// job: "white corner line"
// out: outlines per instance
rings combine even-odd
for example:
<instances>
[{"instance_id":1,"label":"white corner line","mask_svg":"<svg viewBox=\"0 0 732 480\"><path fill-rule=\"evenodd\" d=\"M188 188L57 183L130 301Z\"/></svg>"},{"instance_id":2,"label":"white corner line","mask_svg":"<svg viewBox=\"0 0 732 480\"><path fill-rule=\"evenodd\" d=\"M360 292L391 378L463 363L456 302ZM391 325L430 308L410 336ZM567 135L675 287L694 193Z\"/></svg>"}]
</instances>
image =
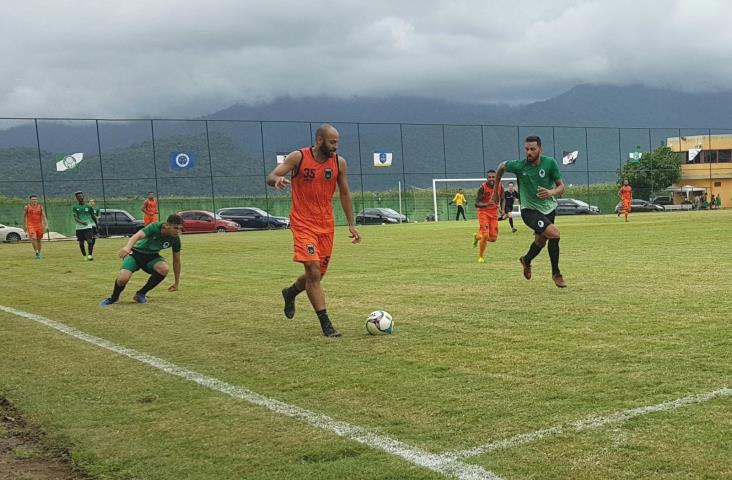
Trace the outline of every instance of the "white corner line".
<instances>
[{"instance_id":1,"label":"white corner line","mask_svg":"<svg viewBox=\"0 0 732 480\"><path fill-rule=\"evenodd\" d=\"M198 384L204 387L270 410L276 413L302 421L316 428L334 433L342 437L401 458L411 463L439 473L463 480L502 480L495 474L477 465L466 464L451 456L431 453L391 438L375 434L363 428L314 412L261 395L246 388L229 384L225 382L176 365L167 361L111 342L42 316L0 305L0 311L33 321L72 337L148 365L169 374Z\"/></svg>"},{"instance_id":2,"label":"white corner line","mask_svg":"<svg viewBox=\"0 0 732 480\"><path fill-rule=\"evenodd\" d=\"M531 443L553 435L557 435L567 432L581 432L587 430L599 428L609 424L621 423L636 417L653 413L672 410L696 404L700 404L719 397L732 396L732 389L723 387L716 390L705 393L687 396L663 403L620 411L604 416L592 416L570 423L521 434L488 443L469 449L444 453L443 455L459 460L477 456L497 450L511 448Z\"/></svg>"}]
</instances>

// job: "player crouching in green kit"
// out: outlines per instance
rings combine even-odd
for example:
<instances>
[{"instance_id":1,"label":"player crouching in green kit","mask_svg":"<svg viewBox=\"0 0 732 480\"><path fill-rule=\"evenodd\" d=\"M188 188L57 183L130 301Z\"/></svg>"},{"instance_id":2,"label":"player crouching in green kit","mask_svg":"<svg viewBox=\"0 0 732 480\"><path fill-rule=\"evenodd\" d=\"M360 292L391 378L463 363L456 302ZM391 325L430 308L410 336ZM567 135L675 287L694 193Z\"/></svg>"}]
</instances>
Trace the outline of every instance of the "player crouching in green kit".
<instances>
[{"instance_id":1,"label":"player crouching in green kit","mask_svg":"<svg viewBox=\"0 0 732 480\"><path fill-rule=\"evenodd\" d=\"M148 281L133 297L134 301L142 304L147 302L146 294L164 280L170 270L168 265L160 254L160 250L167 248L172 248L173 254L173 268L175 279L174 284L169 287L169 291L178 291L181 269L181 261L180 256L181 244L179 236L183 228L183 218L176 214L171 214L165 222L156 222L148 225L133 235L124 247L119 251L119 257L123 259L121 270L115 282L112 296L101 301L100 306L106 306L117 302L121 293L135 271L141 269L150 274Z\"/></svg>"}]
</instances>

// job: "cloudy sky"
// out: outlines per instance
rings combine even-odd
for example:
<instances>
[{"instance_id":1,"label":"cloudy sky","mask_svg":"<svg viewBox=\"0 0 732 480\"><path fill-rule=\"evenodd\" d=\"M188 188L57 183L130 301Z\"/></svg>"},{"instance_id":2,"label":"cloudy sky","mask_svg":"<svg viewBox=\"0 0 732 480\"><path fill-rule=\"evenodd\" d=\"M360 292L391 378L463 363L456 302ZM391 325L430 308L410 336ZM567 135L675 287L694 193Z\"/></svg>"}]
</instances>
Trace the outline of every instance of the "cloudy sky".
<instances>
[{"instance_id":1,"label":"cloudy sky","mask_svg":"<svg viewBox=\"0 0 732 480\"><path fill-rule=\"evenodd\" d=\"M367 0L219 0L197 1L151 0L5 0L0 24L3 34L0 49L4 65L0 83L0 116L77 116L86 117L167 116L187 117L207 114L236 103L257 103L283 96L374 96L413 95L475 103L519 103L550 98L580 83L639 84L688 91L728 90L732 84L732 29L729 25L730 5L723 0L599 0L595 1L545 0Z\"/></svg>"}]
</instances>

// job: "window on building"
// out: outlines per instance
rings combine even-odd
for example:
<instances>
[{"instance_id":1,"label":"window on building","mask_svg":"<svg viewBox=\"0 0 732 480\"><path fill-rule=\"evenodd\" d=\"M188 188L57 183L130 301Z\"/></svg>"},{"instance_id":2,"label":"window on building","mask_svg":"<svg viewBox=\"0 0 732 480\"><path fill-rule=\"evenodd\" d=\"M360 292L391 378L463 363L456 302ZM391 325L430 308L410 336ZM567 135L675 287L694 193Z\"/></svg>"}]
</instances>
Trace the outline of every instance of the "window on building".
<instances>
[{"instance_id":1,"label":"window on building","mask_svg":"<svg viewBox=\"0 0 732 480\"><path fill-rule=\"evenodd\" d=\"M703 153L703 163L717 163L717 151L715 150L711 150L707 151L704 151L699 154L702 155Z\"/></svg>"},{"instance_id":2,"label":"window on building","mask_svg":"<svg viewBox=\"0 0 732 480\"><path fill-rule=\"evenodd\" d=\"M721 163L728 163L732 162L732 150L719 150L718 153L718 162Z\"/></svg>"}]
</instances>

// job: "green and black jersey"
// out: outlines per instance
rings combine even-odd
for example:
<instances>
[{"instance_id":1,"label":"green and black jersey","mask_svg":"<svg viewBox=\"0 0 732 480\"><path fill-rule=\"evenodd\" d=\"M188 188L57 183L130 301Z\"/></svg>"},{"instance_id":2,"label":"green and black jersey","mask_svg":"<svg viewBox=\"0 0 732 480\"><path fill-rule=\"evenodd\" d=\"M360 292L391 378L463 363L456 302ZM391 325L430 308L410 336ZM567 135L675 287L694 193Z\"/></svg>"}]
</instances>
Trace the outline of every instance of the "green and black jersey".
<instances>
[{"instance_id":1,"label":"green and black jersey","mask_svg":"<svg viewBox=\"0 0 732 480\"><path fill-rule=\"evenodd\" d=\"M157 254L161 249L172 248L173 253L181 251L181 242L179 237L175 236L164 236L162 233L162 226L164 222L153 222L142 229L146 237L134 243L133 250L146 254Z\"/></svg>"}]
</instances>

